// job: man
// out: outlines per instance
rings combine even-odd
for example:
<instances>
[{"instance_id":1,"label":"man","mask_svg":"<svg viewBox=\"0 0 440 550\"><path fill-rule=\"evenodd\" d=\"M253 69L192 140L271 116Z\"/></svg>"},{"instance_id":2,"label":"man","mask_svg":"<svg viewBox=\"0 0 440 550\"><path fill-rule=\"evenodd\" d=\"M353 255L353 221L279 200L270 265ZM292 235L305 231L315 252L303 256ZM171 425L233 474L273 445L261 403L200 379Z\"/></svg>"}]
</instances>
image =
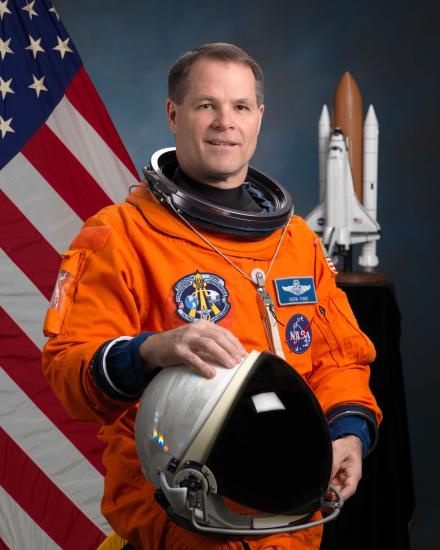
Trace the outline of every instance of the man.
<instances>
[{"instance_id":1,"label":"man","mask_svg":"<svg viewBox=\"0 0 440 550\"><path fill-rule=\"evenodd\" d=\"M215 376L212 362L231 369L252 349L276 348L305 379L318 397L330 424L334 453L332 481L346 499L354 493L362 471L361 459L373 444L380 413L368 387L369 364L374 358L374 347L359 329L344 294L336 288L335 279L317 239L300 218L284 216L283 223L249 234L248 227L233 226L234 211L257 224L260 218L272 219L278 209L262 187L247 185L248 165L255 149L263 115L263 80L260 67L243 50L228 44L207 44L184 55L173 67L169 76L169 97L166 104L169 126L175 135L177 162L169 176L184 195L226 213L210 223L209 215L192 216L191 209L175 208L154 184L134 190L123 205L108 207L90 219L64 255L54 301L46 317L45 332L50 338L44 350L43 367L50 382L72 417L102 424L100 436L107 444L103 459L107 470L102 508L114 530L138 548L192 549L197 548L319 548L321 528L255 539L227 541L186 531L171 522L154 499L152 486L143 478L136 454L133 431L137 400L158 369L186 364L205 377ZM258 304L258 287L272 300L278 326L265 333L264 314ZM289 300L284 294L299 281L307 282L304 301ZM255 281L255 268L264 278Z\"/></svg>"}]
</instances>

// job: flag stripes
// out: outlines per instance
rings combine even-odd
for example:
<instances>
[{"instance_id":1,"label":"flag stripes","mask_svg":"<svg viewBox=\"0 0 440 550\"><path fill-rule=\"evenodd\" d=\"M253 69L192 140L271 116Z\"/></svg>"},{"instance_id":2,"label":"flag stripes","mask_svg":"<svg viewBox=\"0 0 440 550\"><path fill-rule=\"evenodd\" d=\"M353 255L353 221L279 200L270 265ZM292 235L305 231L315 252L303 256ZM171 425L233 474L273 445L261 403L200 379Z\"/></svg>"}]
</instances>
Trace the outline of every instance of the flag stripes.
<instances>
[{"instance_id":1,"label":"flag stripes","mask_svg":"<svg viewBox=\"0 0 440 550\"><path fill-rule=\"evenodd\" d=\"M54 277L58 270L60 260L60 256L4 193L0 190L0 209L1 213L0 222L0 246L21 271L25 274L46 298L50 300L54 284Z\"/></svg>"},{"instance_id":2,"label":"flag stripes","mask_svg":"<svg viewBox=\"0 0 440 550\"><path fill-rule=\"evenodd\" d=\"M73 106L65 96L56 107L46 122L47 126L51 129L96 181L105 186L105 190L113 202L117 203L122 201L125 197L121 192L121 180L130 182L130 186L138 183L126 166L116 157L110 148L88 122ZM81 134L81 139L77 139L77 134ZM70 131L74 128L75 132ZM91 150L94 154L90 155Z\"/></svg>"},{"instance_id":3,"label":"flag stripes","mask_svg":"<svg viewBox=\"0 0 440 550\"><path fill-rule=\"evenodd\" d=\"M29 548L29 541L32 541L32 547L41 550L57 550L61 548L42 530L5 490L0 487L0 550L7 550L12 549L23 550ZM2 542L2 538L7 544Z\"/></svg>"},{"instance_id":4,"label":"flag stripes","mask_svg":"<svg viewBox=\"0 0 440 550\"><path fill-rule=\"evenodd\" d=\"M107 111L87 73L84 68L81 68L66 90L65 94L67 98L73 106L92 127L136 180L139 178L135 167L118 133L115 132L113 124Z\"/></svg>"},{"instance_id":5,"label":"flag stripes","mask_svg":"<svg viewBox=\"0 0 440 550\"><path fill-rule=\"evenodd\" d=\"M101 460L103 445L97 438L98 426L71 420L53 393L41 371L41 349L45 342L42 326L58 271L61 252L67 248L87 218L103 207L124 200L130 186L139 183L136 170L66 31L55 13L49 0L37 0L31 4L38 15L31 18L22 10L23 2L16 0L0 0L8 10L0 22L2 40L11 40L13 52L2 56L3 78L12 79L13 92L2 98L3 120L10 120L13 131L3 130L0 135L0 350L0 484L0 550L7 545L14 548L53 548L94 550L110 528L100 512L104 470ZM29 51L30 35L43 44L45 50ZM61 40L70 46L63 54L48 46ZM34 75L44 83L44 88L28 87Z\"/></svg>"},{"instance_id":6,"label":"flag stripes","mask_svg":"<svg viewBox=\"0 0 440 550\"><path fill-rule=\"evenodd\" d=\"M100 512L100 498L103 488L103 477L84 457L61 432L26 395L4 370L0 368L0 377L2 408L0 416L1 424L4 430L29 457L76 506L100 529L105 532L110 532L109 527ZM3 413L6 409L10 413Z\"/></svg>"},{"instance_id":7,"label":"flag stripes","mask_svg":"<svg viewBox=\"0 0 440 550\"><path fill-rule=\"evenodd\" d=\"M72 209L82 220L86 219L95 213L99 209L112 203L110 199L102 189L65 145L59 139L47 125L43 125L21 150L26 158L46 181Z\"/></svg>"},{"instance_id":8,"label":"flag stripes","mask_svg":"<svg viewBox=\"0 0 440 550\"><path fill-rule=\"evenodd\" d=\"M43 346L46 339L43 335L41 329L41 325L43 317L43 312L48 308L49 304L48 300L40 293L38 289L5 253L0 248L0 271L2 275L0 282L0 294L2 302L1 305L10 317L17 320L17 323L30 340L39 348ZM2 351L4 345L2 342Z\"/></svg>"},{"instance_id":9,"label":"flag stripes","mask_svg":"<svg viewBox=\"0 0 440 550\"><path fill-rule=\"evenodd\" d=\"M1 482L4 489L33 521L58 545L65 550L77 550L85 546L96 547L104 537L102 531L94 525L90 521L41 470L20 448L8 434L0 428L0 444L4 450L5 464L4 470L14 471L15 475L2 476ZM34 505L40 500L40 506ZM29 548L29 544L22 548ZM44 498L40 499L44 494Z\"/></svg>"},{"instance_id":10,"label":"flag stripes","mask_svg":"<svg viewBox=\"0 0 440 550\"><path fill-rule=\"evenodd\" d=\"M0 171L0 187L7 196L45 238L56 251L60 252L67 248L73 237L81 228L83 221L35 169L20 152Z\"/></svg>"},{"instance_id":11,"label":"flag stripes","mask_svg":"<svg viewBox=\"0 0 440 550\"><path fill-rule=\"evenodd\" d=\"M92 424L75 422L66 412L48 385L41 368L41 353L30 340L26 338L15 323L4 311L0 311L0 323L6 337L4 343L2 367L9 376L34 403L58 428L101 474L105 474L101 459L103 445L97 438L98 427ZM25 368L17 368L17 362L27 367Z\"/></svg>"}]
</instances>

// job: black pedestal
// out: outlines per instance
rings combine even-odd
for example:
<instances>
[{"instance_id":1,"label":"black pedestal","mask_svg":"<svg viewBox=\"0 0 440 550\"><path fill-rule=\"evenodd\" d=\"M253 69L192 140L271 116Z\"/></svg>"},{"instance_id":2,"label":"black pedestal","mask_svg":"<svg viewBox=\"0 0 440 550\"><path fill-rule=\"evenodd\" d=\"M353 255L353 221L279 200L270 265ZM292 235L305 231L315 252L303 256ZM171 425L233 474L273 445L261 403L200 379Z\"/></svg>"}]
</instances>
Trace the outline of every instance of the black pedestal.
<instances>
[{"instance_id":1,"label":"black pedestal","mask_svg":"<svg viewBox=\"0 0 440 550\"><path fill-rule=\"evenodd\" d=\"M375 285L340 285L347 295L361 329L370 337L376 347L377 357L371 368L371 388L385 416L380 428L379 442L372 454L364 460L363 476L356 494L346 502L339 518L325 527L321 550L409 550L408 526L414 513L415 502L404 386L400 350L400 314L391 283L382 283Z\"/></svg>"}]
</instances>

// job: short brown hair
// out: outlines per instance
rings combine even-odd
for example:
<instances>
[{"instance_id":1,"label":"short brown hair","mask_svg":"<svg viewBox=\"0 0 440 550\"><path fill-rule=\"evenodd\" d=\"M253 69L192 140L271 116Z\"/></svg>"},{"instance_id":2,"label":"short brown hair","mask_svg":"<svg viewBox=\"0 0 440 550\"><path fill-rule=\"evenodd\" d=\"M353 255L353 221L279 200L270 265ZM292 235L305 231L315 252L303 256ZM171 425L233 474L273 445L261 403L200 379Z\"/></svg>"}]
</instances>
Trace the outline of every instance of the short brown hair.
<instances>
[{"instance_id":1,"label":"short brown hair","mask_svg":"<svg viewBox=\"0 0 440 550\"><path fill-rule=\"evenodd\" d=\"M233 62L248 66L252 71L255 78L255 87L258 107L262 104L264 99L264 82L263 73L260 67L256 61L239 47L228 43L207 43L191 50L178 59L171 69L168 76L168 94L170 99L180 105L183 101L187 92L187 78L193 64L198 60L202 58L208 58L225 62Z\"/></svg>"}]
</instances>

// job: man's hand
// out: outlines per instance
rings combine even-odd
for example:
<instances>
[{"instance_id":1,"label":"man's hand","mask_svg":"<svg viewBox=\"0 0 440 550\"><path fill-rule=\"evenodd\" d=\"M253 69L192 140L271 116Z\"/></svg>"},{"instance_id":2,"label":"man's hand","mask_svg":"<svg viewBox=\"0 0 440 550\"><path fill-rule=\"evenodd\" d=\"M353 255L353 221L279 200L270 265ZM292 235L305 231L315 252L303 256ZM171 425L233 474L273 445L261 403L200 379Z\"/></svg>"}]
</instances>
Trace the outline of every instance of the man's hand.
<instances>
[{"instance_id":1,"label":"man's hand","mask_svg":"<svg viewBox=\"0 0 440 550\"><path fill-rule=\"evenodd\" d=\"M340 491L344 501L354 494L362 475L362 443L360 439L353 435L348 435L332 442L333 450L333 464L330 484L334 486Z\"/></svg>"},{"instance_id":2,"label":"man's hand","mask_svg":"<svg viewBox=\"0 0 440 550\"><path fill-rule=\"evenodd\" d=\"M208 321L202 320L177 328L151 335L143 343L140 348L140 353L148 371L157 367L170 367L184 364L189 366L204 377L211 378L215 376L216 370L208 362L216 363L227 368L231 368L238 364L246 354L246 351L238 339L229 330Z\"/></svg>"}]
</instances>

